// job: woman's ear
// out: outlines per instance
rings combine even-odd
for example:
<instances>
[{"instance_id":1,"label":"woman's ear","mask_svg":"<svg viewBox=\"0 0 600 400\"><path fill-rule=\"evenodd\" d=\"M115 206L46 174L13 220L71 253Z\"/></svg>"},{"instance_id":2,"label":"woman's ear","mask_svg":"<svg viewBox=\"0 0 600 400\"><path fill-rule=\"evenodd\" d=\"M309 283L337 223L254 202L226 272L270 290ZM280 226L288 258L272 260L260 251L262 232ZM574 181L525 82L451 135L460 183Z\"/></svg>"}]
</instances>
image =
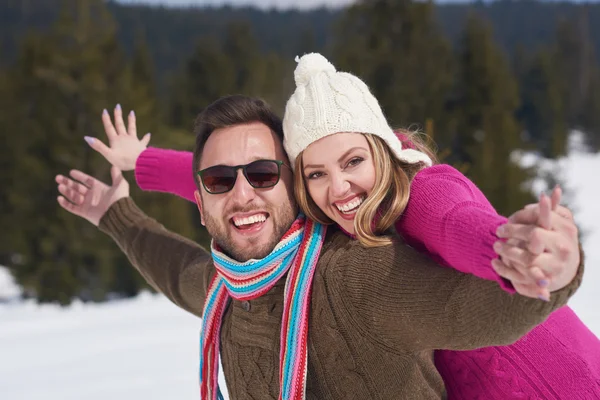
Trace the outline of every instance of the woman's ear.
<instances>
[{"instance_id":1,"label":"woman's ear","mask_svg":"<svg viewBox=\"0 0 600 400\"><path fill-rule=\"evenodd\" d=\"M198 190L197 189L194 193L194 195L198 209L200 214L201 223L204 227L205 225L203 211L202 203L202 199L200 194Z\"/></svg>"}]
</instances>

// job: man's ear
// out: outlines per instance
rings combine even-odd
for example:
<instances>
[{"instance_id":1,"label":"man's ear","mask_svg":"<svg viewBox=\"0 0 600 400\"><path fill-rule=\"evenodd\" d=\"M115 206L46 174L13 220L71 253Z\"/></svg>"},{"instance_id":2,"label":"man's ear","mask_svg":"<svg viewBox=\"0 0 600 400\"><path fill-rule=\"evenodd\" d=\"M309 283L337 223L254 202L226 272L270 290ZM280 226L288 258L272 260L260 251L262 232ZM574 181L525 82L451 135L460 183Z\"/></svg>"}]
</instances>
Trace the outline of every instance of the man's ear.
<instances>
[{"instance_id":1,"label":"man's ear","mask_svg":"<svg viewBox=\"0 0 600 400\"><path fill-rule=\"evenodd\" d=\"M202 201L201 196L198 190L197 189L194 193L194 195L198 209L200 214L201 223L204 227L205 225L203 211Z\"/></svg>"}]
</instances>

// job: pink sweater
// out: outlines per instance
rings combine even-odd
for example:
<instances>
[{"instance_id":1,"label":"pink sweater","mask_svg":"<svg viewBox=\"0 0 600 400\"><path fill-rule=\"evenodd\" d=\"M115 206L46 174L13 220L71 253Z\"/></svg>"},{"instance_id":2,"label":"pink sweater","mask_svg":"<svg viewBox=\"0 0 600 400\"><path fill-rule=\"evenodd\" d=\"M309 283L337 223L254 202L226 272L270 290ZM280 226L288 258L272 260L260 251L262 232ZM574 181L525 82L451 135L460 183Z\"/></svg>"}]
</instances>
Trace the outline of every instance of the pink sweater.
<instances>
[{"instance_id":1,"label":"pink sweater","mask_svg":"<svg viewBox=\"0 0 600 400\"><path fill-rule=\"evenodd\" d=\"M450 351L440 350L436 352L436 365L445 382L449 400L562 399L600 399L600 342L569 307L563 307L552 314L547 320L511 346L485 348L469 351ZM411 187L411 197L406 210L396 225L397 230L409 244L425 252L442 264L485 279L498 281L506 291L513 291L511 285L498 276L491 267L490 262L496 255L491 246L497 239L494 229L507 220L497 214L491 205L477 187L458 171L447 165L438 165L423 170L417 174ZM138 185L144 190L172 193L194 202L193 193L196 189L192 171L192 153L149 148L137 160L135 174Z\"/></svg>"}]
</instances>

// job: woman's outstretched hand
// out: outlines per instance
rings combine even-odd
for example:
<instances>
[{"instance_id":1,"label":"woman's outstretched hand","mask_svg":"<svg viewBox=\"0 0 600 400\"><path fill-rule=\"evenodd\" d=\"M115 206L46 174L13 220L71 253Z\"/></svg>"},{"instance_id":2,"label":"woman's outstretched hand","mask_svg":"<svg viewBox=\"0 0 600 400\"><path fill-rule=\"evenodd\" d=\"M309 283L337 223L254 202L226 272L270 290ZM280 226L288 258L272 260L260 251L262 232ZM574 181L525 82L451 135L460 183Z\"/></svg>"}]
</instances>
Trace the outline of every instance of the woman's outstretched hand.
<instances>
[{"instance_id":1,"label":"woman's outstretched hand","mask_svg":"<svg viewBox=\"0 0 600 400\"><path fill-rule=\"evenodd\" d=\"M505 242L497 241L494 248L501 258L492 261L492 265L498 274L512 282L517 292L528 297L539 297L548 300L551 292L561 289L570 283L577 273L580 261L578 230L574 222L572 214L567 208L560 206L561 190L557 186L550 197L542 195L538 204L529 205L512 215L509 219L508 223L500 227L497 232L498 238L509 239Z\"/></svg>"},{"instance_id":2,"label":"woman's outstretched hand","mask_svg":"<svg viewBox=\"0 0 600 400\"><path fill-rule=\"evenodd\" d=\"M86 142L95 150L101 154L108 162L122 171L135 170L136 161L139 156L147 147L150 140L150 133L148 133L140 140L137 135L135 114L132 110L128 116L128 126L126 127L124 122L120 105L117 105L114 110L114 126L107 110L103 110L102 117L103 124L109 143L108 147L99 139L87 136L85 138Z\"/></svg>"}]
</instances>

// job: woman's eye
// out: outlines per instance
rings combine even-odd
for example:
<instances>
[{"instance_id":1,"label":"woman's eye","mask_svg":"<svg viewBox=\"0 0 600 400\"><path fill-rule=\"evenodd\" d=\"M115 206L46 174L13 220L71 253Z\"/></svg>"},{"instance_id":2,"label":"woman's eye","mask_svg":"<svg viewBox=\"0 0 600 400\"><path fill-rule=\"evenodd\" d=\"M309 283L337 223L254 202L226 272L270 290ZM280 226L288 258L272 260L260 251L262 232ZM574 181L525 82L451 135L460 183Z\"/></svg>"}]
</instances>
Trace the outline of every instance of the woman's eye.
<instances>
[{"instance_id":1,"label":"woman's eye","mask_svg":"<svg viewBox=\"0 0 600 400\"><path fill-rule=\"evenodd\" d=\"M364 159L360 157L355 157L348 162L347 166L355 166L361 163Z\"/></svg>"},{"instance_id":2,"label":"woman's eye","mask_svg":"<svg viewBox=\"0 0 600 400\"><path fill-rule=\"evenodd\" d=\"M314 173L310 173L307 177L309 179L316 179L322 176L322 173L320 172L312 172Z\"/></svg>"}]
</instances>

